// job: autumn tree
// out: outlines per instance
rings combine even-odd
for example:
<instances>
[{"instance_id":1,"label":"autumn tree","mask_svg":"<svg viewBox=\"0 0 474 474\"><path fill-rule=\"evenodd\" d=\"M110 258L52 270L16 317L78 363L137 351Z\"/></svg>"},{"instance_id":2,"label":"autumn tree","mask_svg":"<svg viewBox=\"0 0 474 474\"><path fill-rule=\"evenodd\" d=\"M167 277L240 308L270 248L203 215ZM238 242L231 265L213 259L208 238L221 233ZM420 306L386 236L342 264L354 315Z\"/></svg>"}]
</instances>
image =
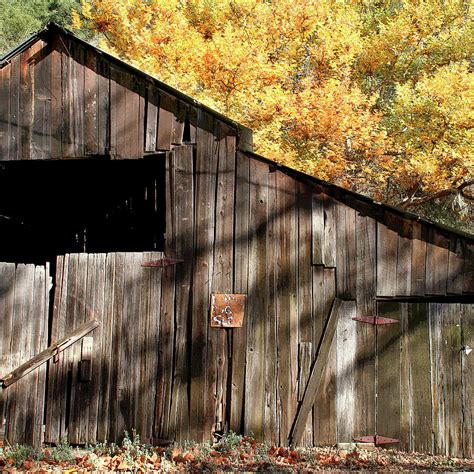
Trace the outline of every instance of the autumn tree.
<instances>
[{"instance_id":1,"label":"autumn tree","mask_svg":"<svg viewBox=\"0 0 474 474\"><path fill-rule=\"evenodd\" d=\"M469 188L474 179L473 126L473 83L469 60L473 54L472 27L468 20L472 6L463 0L345 0L187 0L82 0L82 14L74 17L74 28L87 28L103 34L103 47L217 110L252 128L257 152L311 174L407 208L422 205L442 197L457 203L462 215L473 196Z\"/></svg>"}]
</instances>

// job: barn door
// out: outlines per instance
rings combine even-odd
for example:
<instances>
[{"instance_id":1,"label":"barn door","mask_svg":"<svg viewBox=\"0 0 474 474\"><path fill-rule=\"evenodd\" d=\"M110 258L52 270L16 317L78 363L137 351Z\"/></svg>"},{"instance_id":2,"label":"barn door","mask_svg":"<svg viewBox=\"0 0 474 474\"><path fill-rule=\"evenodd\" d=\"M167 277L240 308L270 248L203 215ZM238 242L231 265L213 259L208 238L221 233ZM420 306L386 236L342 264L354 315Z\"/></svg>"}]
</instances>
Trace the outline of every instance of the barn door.
<instances>
[{"instance_id":1,"label":"barn door","mask_svg":"<svg viewBox=\"0 0 474 474\"><path fill-rule=\"evenodd\" d=\"M129 253L90 254L70 254L58 257L52 328L52 343L90 319L97 319L100 325L80 342L68 348L50 363L47 401L45 441L55 443L66 439L71 443L78 444L91 443L97 440L116 440L122 437L125 429L130 433L135 428L144 441L152 437L155 404L160 314L161 268L144 268L142 263L162 257L162 253L152 252Z\"/></svg>"},{"instance_id":2,"label":"barn door","mask_svg":"<svg viewBox=\"0 0 474 474\"><path fill-rule=\"evenodd\" d=\"M49 276L49 265L42 266L8 263L1 262L0 267L0 376L4 376L46 348L48 344L48 317L50 281ZM7 388L0 390L0 424L6 440L11 444L22 443L39 446L42 440L46 377L46 365L44 364ZM2 419L6 420L5 426Z\"/></svg>"},{"instance_id":3,"label":"barn door","mask_svg":"<svg viewBox=\"0 0 474 474\"><path fill-rule=\"evenodd\" d=\"M377 390L376 426L378 435L386 437L399 439L401 449L412 451L431 452L459 456L472 456L472 444L473 415L472 411L473 367L467 346L473 347L473 304L380 302L378 306L378 316L399 320L398 324L376 326L377 336Z\"/></svg>"}]
</instances>

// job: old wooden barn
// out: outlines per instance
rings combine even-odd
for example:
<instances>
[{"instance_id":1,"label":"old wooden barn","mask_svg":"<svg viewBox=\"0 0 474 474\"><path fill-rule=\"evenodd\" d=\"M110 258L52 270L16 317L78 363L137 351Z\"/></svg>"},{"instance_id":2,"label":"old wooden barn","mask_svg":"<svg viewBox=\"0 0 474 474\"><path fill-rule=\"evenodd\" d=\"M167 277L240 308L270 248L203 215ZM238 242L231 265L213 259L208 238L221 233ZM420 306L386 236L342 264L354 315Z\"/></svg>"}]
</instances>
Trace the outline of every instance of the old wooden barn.
<instances>
[{"instance_id":1,"label":"old wooden barn","mask_svg":"<svg viewBox=\"0 0 474 474\"><path fill-rule=\"evenodd\" d=\"M474 309L474 237L447 229L279 165L253 153L250 131L52 24L9 53L0 62L0 367L4 437L10 442L85 443L119 440L125 430L136 429L144 441L208 439L227 430L253 434L271 443L332 444L358 438L403 449L473 456L473 423ZM50 347L25 368L25 362ZM242 327L233 327L243 315Z\"/></svg>"}]
</instances>

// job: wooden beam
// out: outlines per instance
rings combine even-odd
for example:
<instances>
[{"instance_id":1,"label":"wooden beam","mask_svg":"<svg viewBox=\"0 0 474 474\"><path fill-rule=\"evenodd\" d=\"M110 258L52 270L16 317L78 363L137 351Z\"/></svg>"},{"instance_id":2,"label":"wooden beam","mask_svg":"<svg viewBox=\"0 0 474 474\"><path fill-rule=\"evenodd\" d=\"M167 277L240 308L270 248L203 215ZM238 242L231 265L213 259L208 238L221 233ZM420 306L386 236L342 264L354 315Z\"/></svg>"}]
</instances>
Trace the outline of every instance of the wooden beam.
<instances>
[{"instance_id":1,"label":"wooden beam","mask_svg":"<svg viewBox=\"0 0 474 474\"><path fill-rule=\"evenodd\" d=\"M99 326L99 322L96 320L90 320L82 325L68 336L64 337L11 372L0 379L3 389L11 385L56 355L58 351L62 351L80 340L94 329Z\"/></svg>"},{"instance_id":2,"label":"wooden beam","mask_svg":"<svg viewBox=\"0 0 474 474\"><path fill-rule=\"evenodd\" d=\"M293 447L299 443L304 432L306 421L315 401L327 362L332 342L336 331L338 316L341 311L341 307L350 302L336 298L333 303L328 320L321 336L321 341L318 350L304 394L302 401L297 412L295 420L288 440L288 444Z\"/></svg>"}]
</instances>

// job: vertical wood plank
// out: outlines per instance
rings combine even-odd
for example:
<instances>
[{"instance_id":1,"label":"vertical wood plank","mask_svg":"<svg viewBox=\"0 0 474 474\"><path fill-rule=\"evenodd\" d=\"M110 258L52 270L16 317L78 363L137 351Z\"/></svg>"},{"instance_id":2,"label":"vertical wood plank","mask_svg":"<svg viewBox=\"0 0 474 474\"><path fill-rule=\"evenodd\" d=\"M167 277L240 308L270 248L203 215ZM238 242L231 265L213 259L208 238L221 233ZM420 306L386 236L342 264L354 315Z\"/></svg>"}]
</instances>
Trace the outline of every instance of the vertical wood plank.
<instances>
[{"instance_id":1,"label":"vertical wood plank","mask_svg":"<svg viewBox=\"0 0 474 474\"><path fill-rule=\"evenodd\" d=\"M174 112L176 109L176 99L163 92L160 93L158 120L158 125L156 143L157 151L169 151L171 147L174 119Z\"/></svg>"},{"instance_id":2,"label":"vertical wood plank","mask_svg":"<svg viewBox=\"0 0 474 474\"><path fill-rule=\"evenodd\" d=\"M191 267L190 263L177 266L176 272L175 335L175 360L170 425L170 429L176 439L183 440L189 438L189 414L188 381L189 377L188 354L189 347L187 341L190 304ZM185 145L175 149L173 153L174 157L174 176L175 238L177 257L182 259L186 262L192 262L194 251L194 236L193 232L194 224L193 147Z\"/></svg>"},{"instance_id":3,"label":"vertical wood plank","mask_svg":"<svg viewBox=\"0 0 474 474\"><path fill-rule=\"evenodd\" d=\"M410 362L410 345L411 332L409 329L409 305L401 303L400 308L401 341L400 362L400 440L399 449L406 451L413 451L413 423L417 421L413 417L413 383L417 382L413 380Z\"/></svg>"},{"instance_id":4,"label":"vertical wood plank","mask_svg":"<svg viewBox=\"0 0 474 474\"><path fill-rule=\"evenodd\" d=\"M355 327L356 323L352 319L356 314L356 305L355 301L345 301L341 305L336 334L337 361L336 368L337 373L336 380L336 388L337 438L338 442L351 442L354 432L355 415L355 359L357 347L357 343Z\"/></svg>"},{"instance_id":5,"label":"vertical wood plank","mask_svg":"<svg viewBox=\"0 0 474 474\"><path fill-rule=\"evenodd\" d=\"M19 124L20 78L20 56L16 56L12 59L10 68L9 109L9 160L18 160L21 140L21 132Z\"/></svg>"},{"instance_id":6,"label":"vertical wood plank","mask_svg":"<svg viewBox=\"0 0 474 474\"><path fill-rule=\"evenodd\" d=\"M90 396L88 406L89 415L88 424L88 431L83 435L87 443L93 443L97 441L99 419L101 423L104 417L99 410L100 396L102 390L106 391L108 387L107 378L107 371L102 372L102 355L103 340L108 338L107 332L109 328L106 324L105 309L106 262L107 254L95 254L95 265L93 269L89 265L88 274L87 301L90 303L86 308L86 321L96 319L101 323L89 336L92 342L91 363L92 368L91 373L91 379L88 383Z\"/></svg>"},{"instance_id":7,"label":"vertical wood plank","mask_svg":"<svg viewBox=\"0 0 474 474\"><path fill-rule=\"evenodd\" d=\"M51 126L51 158L56 159L63 157L62 136L62 84L63 80L62 75L62 64L61 66L62 56L61 52L62 48L61 41L58 37L51 42Z\"/></svg>"},{"instance_id":8,"label":"vertical wood plank","mask_svg":"<svg viewBox=\"0 0 474 474\"><path fill-rule=\"evenodd\" d=\"M159 96L157 91L155 87L151 86L147 88L146 105L146 125L145 148L145 152L154 152L156 149L157 127L158 118L159 102Z\"/></svg>"},{"instance_id":9,"label":"vertical wood plank","mask_svg":"<svg viewBox=\"0 0 474 474\"><path fill-rule=\"evenodd\" d=\"M325 370L320 385L319 393L316 399L313 418L314 445L331 445L337 443L336 434L336 360L337 340L334 338L329 352ZM334 268L324 269L321 267L313 267L313 303L314 309L313 340L313 359L316 357L324 327L329 316L332 304L336 296L336 281Z\"/></svg>"},{"instance_id":10,"label":"vertical wood plank","mask_svg":"<svg viewBox=\"0 0 474 474\"><path fill-rule=\"evenodd\" d=\"M426 244L424 228L422 224L418 222L412 222L412 259L411 274L412 272L411 281L411 296L423 296L425 293L425 273L426 251Z\"/></svg>"},{"instance_id":11,"label":"vertical wood plank","mask_svg":"<svg viewBox=\"0 0 474 474\"><path fill-rule=\"evenodd\" d=\"M120 252L115 254L113 303L113 329L111 362L112 369L111 378L111 383L109 387L109 411L110 415L107 439L119 439L123 434L125 423L119 404L119 389L120 367L122 366L123 350L122 344L123 334L123 326L122 322L125 317L124 313L125 293L125 277L124 273L125 263L125 254Z\"/></svg>"},{"instance_id":12,"label":"vertical wood plank","mask_svg":"<svg viewBox=\"0 0 474 474\"><path fill-rule=\"evenodd\" d=\"M110 79L110 66L108 62L102 58L98 58L98 71L99 75L98 82L98 118L97 122L98 130L98 151L99 155L106 155L110 154L111 148L110 138L111 130L111 102Z\"/></svg>"},{"instance_id":13,"label":"vertical wood plank","mask_svg":"<svg viewBox=\"0 0 474 474\"><path fill-rule=\"evenodd\" d=\"M236 148L235 137L228 136L219 140L216 205L215 244L214 253L215 257L214 268L214 279L212 288L214 293L231 293L233 285L233 271L234 263L233 258L234 201ZM229 362L228 358L229 350L228 343L231 337L230 330L216 328L210 330L210 336L215 342L217 351L216 368L217 373L215 419L217 429L222 430L228 424L226 404L228 397L227 391L228 383L227 379Z\"/></svg>"},{"instance_id":14,"label":"vertical wood plank","mask_svg":"<svg viewBox=\"0 0 474 474\"><path fill-rule=\"evenodd\" d=\"M140 115L140 93L138 78L127 72L122 74L125 97L125 112L126 114L124 124L124 158L133 159L140 158L143 154L140 137L144 130L141 126L142 122Z\"/></svg>"},{"instance_id":15,"label":"vertical wood plank","mask_svg":"<svg viewBox=\"0 0 474 474\"><path fill-rule=\"evenodd\" d=\"M48 361L48 388L46 400L46 420L45 441L51 443L59 442L60 436L60 422L63 405L62 387L60 373L60 365L54 360ZM63 256L58 256L56 262L55 288L53 304L53 310L50 339L52 344L61 338L63 325L60 319L62 315L61 309L64 304L66 295L67 279L67 271L64 273L65 265L67 267L67 259Z\"/></svg>"},{"instance_id":16,"label":"vertical wood plank","mask_svg":"<svg viewBox=\"0 0 474 474\"><path fill-rule=\"evenodd\" d=\"M400 217L399 222L398 249L397 253L396 272L396 294L402 296L409 296L411 292L412 247L412 222Z\"/></svg>"},{"instance_id":17,"label":"vertical wood plank","mask_svg":"<svg viewBox=\"0 0 474 474\"><path fill-rule=\"evenodd\" d=\"M277 281L278 345L280 349L279 356L279 397L280 419L280 443L287 443L297 407L298 340L297 299L297 248L296 195L296 184L293 179L277 171L277 213L281 216L279 220L279 232Z\"/></svg>"},{"instance_id":18,"label":"vertical wood plank","mask_svg":"<svg viewBox=\"0 0 474 474\"><path fill-rule=\"evenodd\" d=\"M323 195L324 225L323 263L327 267L336 267L336 256L337 252L336 247L336 201L326 195Z\"/></svg>"},{"instance_id":19,"label":"vertical wood plank","mask_svg":"<svg viewBox=\"0 0 474 474\"><path fill-rule=\"evenodd\" d=\"M396 284L398 249L398 235L392 227L387 214L385 217L385 223L377 222L377 296L395 296L396 292Z\"/></svg>"},{"instance_id":20,"label":"vertical wood plank","mask_svg":"<svg viewBox=\"0 0 474 474\"><path fill-rule=\"evenodd\" d=\"M9 159L10 143L10 80L11 64L7 64L0 69L0 103L3 105L0 108L0 160L5 161Z\"/></svg>"},{"instance_id":21,"label":"vertical wood plank","mask_svg":"<svg viewBox=\"0 0 474 474\"><path fill-rule=\"evenodd\" d=\"M129 113L127 110L127 90L125 86L125 81L126 77L122 71L114 68L113 80L114 79L113 85L115 100L114 108L115 112L114 116L115 120L115 157L119 159L123 159L127 157L127 143L126 139L127 133L127 118ZM128 134L132 133L129 129Z\"/></svg>"},{"instance_id":22,"label":"vertical wood plank","mask_svg":"<svg viewBox=\"0 0 474 474\"><path fill-rule=\"evenodd\" d=\"M51 157L51 75L51 55L46 55L46 45L40 41L37 46L38 50L35 55L34 65L33 104L32 130L31 141L31 159L46 159Z\"/></svg>"},{"instance_id":23,"label":"vertical wood plank","mask_svg":"<svg viewBox=\"0 0 474 474\"><path fill-rule=\"evenodd\" d=\"M461 346L461 306L457 304L448 304L430 303L429 308L429 314L431 358L431 374L433 421L434 447L435 452L439 454L460 456L463 452L462 440L463 436L462 390L461 365L461 354L459 350Z\"/></svg>"},{"instance_id":24,"label":"vertical wood plank","mask_svg":"<svg viewBox=\"0 0 474 474\"><path fill-rule=\"evenodd\" d=\"M87 388L82 384L76 384L75 381L79 379L79 365L81 354L81 349L80 344L75 344L68 349L72 382L69 423L68 426L68 439L70 443L79 444L84 442L81 438L81 432L86 431L87 428L81 429L81 424L88 421L82 415L82 399L86 396ZM70 325L68 327L67 331L77 327L85 322L85 312L88 302L86 301L87 273L88 255L82 253L69 256L77 261L77 271L75 272L74 293L68 291L71 301Z\"/></svg>"},{"instance_id":25,"label":"vertical wood plank","mask_svg":"<svg viewBox=\"0 0 474 474\"><path fill-rule=\"evenodd\" d=\"M2 263L0 265L0 311L3 316L2 323L0 326L0 368L3 373L8 373L14 368L12 362L11 342L13 325L13 318L14 296L15 274L16 268L14 263ZM0 390L0 427L5 435L5 429L4 420L6 417L6 409L8 405L9 390Z\"/></svg>"},{"instance_id":26,"label":"vertical wood plank","mask_svg":"<svg viewBox=\"0 0 474 474\"><path fill-rule=\"evenodd\" d=\"M249 238L249 291L247 303L248 307L246 322L247 326L247 341L245 387L246 391L245 398L244 432L248 433L253 432L258 439L262 440L264 431L264 394L265 344L264 319L266 315L266 262L267 244L266 226L268 198L268 165L262 163L255 160L250 160L250 195Z\"/></svg>"},{"instance_id":27,"label":"vertical wood plank","mask_svg":"<svg viewBox=\"0 0 474 474\"><path fill-rule=\"evenodd\" d=\"M297 264L298 268L298 302L299 322L300 342L311 342L312 338L312 270L310 265L312 248L311 245L313 231L311 222L314 215L314 208L311 206L314 201L311 189L304 184L298 182L298 260Z\"/></svg>"},{"instance_id":28,"label":"vertical wood plank","mask_svg":"<svg viewBox=\"0 0 474 474\"><path fill-rule=\"evenodd\" d=\"M207 364L209 339L208 335L209 331L208 317L210 308L210 296L214 270L214 255L213 251L215 230L215 219L217 167L217 156L213 144L212 123L212 119L209 115L202 113L199 117L200 125L197 131L196 158L195 211L195 240L196 244L193 283L192 343L191 352L191 370L192 374L190 392L191 403L190 414L190 426L192 438L200 441L211 438L214 410L212 395L213 391L209 374L210 365ZM203 392L208 395L202 397ZM212 352L208 356L213 357Z\"/></svg>"},{"instance_id":29,"label":"vertical wood plank","mask_svg":"<svg viewBox=\"0 0 474 474\"><path fill-rule=\"evenodd\" d=\"M73 157L81 157L85 156L84 141L84 98L85 48L71 41L70 45L72 53L70 65L71 67L71 109L70 107L71 116L70 125L73 129Z\"/></svg>"},{"instance_id":30,"label":"vertical wood plank","mask_svg":"<svg viewBox=\"0 0 474 474\"><path fill-rule=\"evenodd\" d=\"M34 265L19 264L16 269L14 289L12 334L10 348L13 366L17 366L29 359L30 355L31 344L33 337L32 317L34 277ZM32 377L25 377L10 387L10 391L7 402L7 423L6 437L11 444L22 443L25 439L27 426L28 430L33 423L31 406L28 402L28 396L31 389L30 383L35 374L28 374Z\"/></svg>"},{"instance_id":31,"label":"vertical wood plank","mask_svg":"<svg viewBox=\"0 0 474 474\"><path fill-rule=\"evenodd\" d=\"M145 304L146 318L144 321L145 333L142 335L143 345L141 353L145 363L145 367L141 374L142 385L145 389L140 392L140 402L142 409L142 424L143 428L141 432L144 440L148 439L153 437L153 431L154 409L156 401L156 377L158 365L158 348L161 341L161 336L159 332L160 326L161 276L162 278L162 269L157 268L149 271L151 269L142 269L147 275L145 282L146 286L141 293L142 300L145 299ZM164 257L162 253L154 252L149 254L149 258L153 260ZM143 300L141 304L143 308Z\"/></svg>"},{"instance_id":32,"label":"vertical wood plank","mask_svg":"<svg viewBox=\"0 0 474 474\"><path fill-rule=\"evenodd\" d=\"M312 342L301 342L299 349L299 367L298 390L298 402L301 404L309 377L312 363ZM313 445L313 428L312 417L309 416L299 445L302 446L309 447Z\"/></svg>"},{"instance_id":33,"label":"vertical wood plank","mask_svg":"<svg viewBox=\"0 0 474 474\"><path fill-rule=\"evenodd\" d=\"M99 77L96 53L90 49L85 50L84 85L84 136L85 154L95 155L99 154L99 144L98 140L99 136L99 116L98 112L99 100Z\"/></svg>"},{"instance_id":34,"label":"vertical wood plank","mask_svg":"<svg viewBox=\"0 0 474 474\"><path fill-rule=\"evenodd\" d=\"M33 351L35 355L47 348L48 344L49 301L50 286L51 282L50 273L50 266L48 262L45 266L36 266L35 271L35 288L34 299L35 307L33 312L37 319L37 327L35 333L35 346ZM42 446L44 438L44 432L43 427L45 410L46 394L46 384L47 368L44 363L37 371L36 378L36 386L34 392L34 418L31 442L32 446L38 447Z\"/></svg>"},{"instance_id":35,"label":"vertical wood plank","mask_svg":"<svg viewBox=\"0 0 474 474\"><path fill-rule=\"evenodd\" d=\"M463 286L463 274L462 269L463 265L464 247L462 239L454 235L451 235L448 257L447 294L462 294Z\"/></svg>"},{"instance_id":36,"label":"vertical wood plank","mask_svg":"<svg viewBox=\"0 0 474 474\"><path fill-rule=\"evenodd\" d=\"M186 110L186 105L180 101L177 101L177 105L175 115L172 123L171 140L172 145L181 145L183 142L183 136L185 124Z\"/></svg>"},{"instance_id":37,"label":"vertical wood plank","mask_svg":"<svg viewBox=\"0 0 474 474\"><path fill-rule=\"evenodd\" d=\"M277 221L277 175L274 171L268 174L268 199L266 228L267 238L267 282L266 286L267 312L264 320L265 346L265 388L264 411L264 441L273 445L279 444L279 429L280 425L278 405L278 332L277 308L275 303L277 295L277 269L275 263L277 259L278 251L277 247L279 236ZM311 235L309 235L308 244L309 249L308 253L310 258Z\"/></svg>"},{"instance_id":38,"label":"vertical wood plank","mask_svg":"<svg viewBox=\"0 0 474 474\"><path fill-rule=\"evenodd\" d=\"M312 226L312 264L315 265L324 263L324 220L324 194L315 192L312 195L312 214L311 218Z\"/></svg>"},{"instance_id":39,"label":"vertical wood plank","mask_svg":"<svg viewBox=\"0 0 474 474\"><path fill-rule=\"evenodd\" d=\"M464 256L463 275L463 293L474 293L474 244L470 243L466 243Z\"/></svg>"},{"instance_id":40,"label":"vertical wood plank","mask_svg":"<svg viewBox=\"0 0 474 474\"><path fill-rule=\"evenodd\" d=\"M431 452L433 448L432 431L432 416L431 393L430 366L430 351L429 330L428 309L426 304L420 303L409 304L404 302L403 304L408 306L407 316L408 318L407 326L408 338L405 339L411 375L411 380L413 407L413 421L411 434L413 450L418 451ZM406 383L403 379L401 383Z\"/></svg>"},{"instance_id":41,"label":"vertical wood plank","mask_svg":"<svg viewBox=\"0 0 474 474\"><path fill-rule=\"evenodd\" d=\"M162 278L160 324L161 343L159 349L157 379L157 389L155 413L155 433L157 438L169 439L170 435L169 427L173 370L174 337L175 297L175 266L168 266L163 269ZM174 213L175 213L174 178L172 157L169 153L166 158L166 225L165 256L176 256L175 230Z\"/></svg>"},{"instance_id":42,"label":"vertical wood plank","mask_svg":"<svg viewBox=\"0 0 474 474\"><path fill-rule=\"evenodd\" d=\"M399 323L387 325L376 326L377 338L377 366L376 364L377 384L376 433L380 435L400 440L400 340L401 328ZM400 303L394 302L379 302L377 310L380 317L388 317L393 319L400 320Z\"/></svg>"},{"instance_id":43,"label":"vertical wood plank","mask_svg":"<svg viewBox=\"0 0 474 474\"><path fill-rule=\"evenodd\" d=\"M375 432L375 327L367 324L356 324L354 328L356 332L355 379L355 409L354 432L356 436L364 436L364 433L370 433ZM376 223L373 218L357 214L356 219L356 231L357 239L356 243L357 257L356 304L357 316L372 316L376 314L375 298L376 294Z\"/></svg>"},{"instance_id":44,"label":"vertical wood plank","mask_svg":"<svg viewBox=\"0 0 474 474\"><path fill-rule=\"evenodd\" d=\"M433 295L445 295L447 291L448 257L449 240L439 232L431 227L428 236L426 260L426 294Z\"/></svg>"},{"instance_id":45,"label":"vertical wood plank","mask_svg":"<svg viewBox=\"0 0 474 474\"><path fill-rule=\"evenodd\" d=\"M235 246L234 273L234 293L248 294L248 287L249 249L248 245L249 227L249 206L250 186L249 165L250 159L241 152L237 152L236 159L236 186L235 209L235 234L234 238ZM245 386L245 359L246 347L247 319L244 315L244 323L242 329L232 332L232 364L231 397L230 417L229 428L238 433L243 432L243 417Z\"/></svg>"},{"instance_id":46,"label":"vertical wood plank","mask_svg":"<svg viewBox=\"0 0 474 474\"><path fill-rule=\"evenodd\" d=\"M100 417L97 422L97 441L102 442L108 439L109 423L114 421L108 416L111 403L110 400L110 388L112 384L113 365L115 360L115 355L112 351L113 347L114 315L114 311L115 259L115 254L110 253L105 256L104 280L104 295L103 316L101 328L102 333L100 353L100 376L98 408L98 413Z\"/></svg>"},{"instance_id":47,"label":"vertical wood plank","mask_svg":"<svg viewBox=\"0 0 474 474\"><path fill-rule=\"evenodd\" d=\"M356 296L356 280L357 276L356 259L355 219L355 211L348 206L338 201L336 207L337 224L336 241L337 249L336 262L337 294L340 298L347 299L354 299Z\"/></svg>"},{"instance_id":48,"label":"vertical wood plank","mask_svg":"<svg viewBox=\"0 0 474 474\"><path fill-rule=\"evenodd\" d=\"M26 160L30 159L30 151L32 135L31 131L33 112L33 67L30 65L31 61L31 56L38 53L41 41L34 44L20 55L21 60L20 91L20 111L19 116L21 131L21 144L20 159Z\"/></svg>"},{"instance_id":49,"label":"vertical wood plank","mask_svg":"<svg viewBox=\"0 0 474 474\"><path fill-rule=\"evenodd\" d=\"M84 156L84 130L83 126L84 106L84 48L76 44L72 41L65 39L66 49L62 54L63 101L63 157L80 157Z\"/></svg>"}]
</instances>

